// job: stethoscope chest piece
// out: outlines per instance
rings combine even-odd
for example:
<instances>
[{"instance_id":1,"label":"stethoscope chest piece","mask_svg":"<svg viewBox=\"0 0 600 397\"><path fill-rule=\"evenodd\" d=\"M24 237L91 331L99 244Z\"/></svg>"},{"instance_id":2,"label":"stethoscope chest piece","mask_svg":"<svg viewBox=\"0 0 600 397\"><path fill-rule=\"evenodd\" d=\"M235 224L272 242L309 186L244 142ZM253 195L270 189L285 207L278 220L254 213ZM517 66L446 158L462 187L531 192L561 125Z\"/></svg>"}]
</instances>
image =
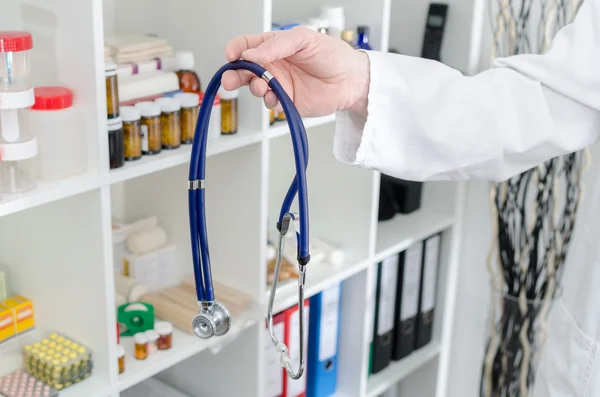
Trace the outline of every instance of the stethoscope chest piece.
<instances>
[{"instance_id":1,"label":"stethoscope chest piece","mask_svg":"<svg viewBox=\"0 0 600 397\"><path fill-rule=\"evenodd\" d=\"M202 302L198 315L193 319L192 326L195 334L199 337L205 339L211 338L213 336L221 336L227 333L231 326L230 315L226 308L215 300L214 302Z\"/></svg>"}]
</instances>

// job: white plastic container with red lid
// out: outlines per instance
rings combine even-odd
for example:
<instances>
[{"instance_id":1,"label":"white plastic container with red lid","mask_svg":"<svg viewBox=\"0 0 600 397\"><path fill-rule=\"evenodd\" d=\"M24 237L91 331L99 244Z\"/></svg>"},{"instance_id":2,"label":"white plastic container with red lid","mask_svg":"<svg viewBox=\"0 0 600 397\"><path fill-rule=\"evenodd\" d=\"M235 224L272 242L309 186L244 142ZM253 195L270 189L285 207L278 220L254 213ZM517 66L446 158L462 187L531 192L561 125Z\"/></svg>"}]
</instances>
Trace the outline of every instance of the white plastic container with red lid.
<instances>
[{"instance_id":1,"label":"white plastic container with red lid","mask_svg":"<svg viewBox=\"0 0 600 397\"><path fill-rule=\"evenodd\" d=\"M9 142L0 137L0 193L22 193L36 188L36 180L34 160L38 150L36 138L22 133L17 140Z\"/></svg>"},{"instance_id":2,"label":"white plastic container with red lid","mask_svg":"<svg viewBox=\"0 0 600 397\"><path fill-rule=\"evenodd\" d=\"M30 54L33 47L32 35L28 32L16 31L0 31L0 92L9 92L28 91L32 86L30 72L31 68L30 63Z\"/></svg>"},{"instance_id":3,"label":"white plastic container with red lid","mask_svg":"<svg viewBox=\"0 0 600 397\"><path fill-rule=\"evenodd\" d=\"M213 103L213 107L211 113L209 124L208 133L208 139L213 139L219 137L221 134L221 100L219 95L217 94ZM201 105L204 97L204 93L199 93L200 101Z\"/></svg>"},{"instance_id":4,"label":"white plastic container with red lid","mask_svg":"<svg viewBox=\"0 0 600 397\"><path fill-rule=\"evenodd\" d=\"M73 93L69 88L57 86L53 87L35 87L35 103L27 112L28 130L37 138L39 150L37 162L37 174L40 179L46 181L54 181L83 173L87 168L87 157L86 132L81 105L73 101Z\"/></svg>"}]
</instances>

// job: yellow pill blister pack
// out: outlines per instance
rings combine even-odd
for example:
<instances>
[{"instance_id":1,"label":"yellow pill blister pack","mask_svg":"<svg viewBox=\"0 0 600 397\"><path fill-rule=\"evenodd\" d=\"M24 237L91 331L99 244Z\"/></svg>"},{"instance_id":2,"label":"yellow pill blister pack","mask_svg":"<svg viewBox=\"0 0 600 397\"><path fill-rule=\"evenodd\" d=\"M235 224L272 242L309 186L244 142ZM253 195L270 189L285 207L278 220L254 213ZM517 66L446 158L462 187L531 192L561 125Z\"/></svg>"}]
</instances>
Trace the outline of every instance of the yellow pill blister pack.
<instances>
[{"instance_id":1,"label":"yellow pill blister pack","mask_svg":"<svg viewBox=\"0 0 600 397\"><path fill-rule=\"evenodd\" d=\"M63 335L56 333L52 333L47 337L38 342L24 346L23 350L25 366L27 372L47 383L58 390L61 390L86 378L91 374L93 366L92 363L92 353L90 349L83 345Z\"/></svg>"}]
</instances>

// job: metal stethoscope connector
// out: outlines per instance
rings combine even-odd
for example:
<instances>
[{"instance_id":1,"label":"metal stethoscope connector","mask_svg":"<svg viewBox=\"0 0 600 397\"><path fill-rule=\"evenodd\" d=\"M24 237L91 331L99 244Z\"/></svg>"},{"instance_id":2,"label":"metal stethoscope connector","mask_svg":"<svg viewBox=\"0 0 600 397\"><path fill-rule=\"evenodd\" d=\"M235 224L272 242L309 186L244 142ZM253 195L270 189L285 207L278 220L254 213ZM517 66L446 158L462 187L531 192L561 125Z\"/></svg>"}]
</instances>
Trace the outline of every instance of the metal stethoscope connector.
<instances>
[{"instance_id":1,"label":"metal stethoscope connector","mask_svg":"<svg viewBox=\"0 0 600 397\"><path fill-rule=\"evenodd\" d=\"M195 131L191 154L188 187L188 198L192 253L196 289L199 311L192 321L193 331L201 338L226 335L231 326L230 314L224 306L215 300L212 280L205 212L205 179L208 126L213 103L220 85L223 73L228 70L247 70L264 79L278 98L288 121L294 152L296 174L283 201L277 226L279 233L279 243L274 280L270 294L267 317L270 337L280 357L280 362L292 379L299 379L304 371L304 291L306 266L310 260L309 247L309 225L306 171L308 160L308 143L302 119L292 101L280 84L267 70L256 64L246 61L237 61L223 65L211 80L204 95ZM284 249L285 237L291 225L299 221L299 227L296 231L298 242L299 279L298 283L299 335L300 356L298 369L294 370L287 346L278 341L273 331L273 307ZM290 212L291 204L298 195L299 215L295 215Z\"/></svg>"}]
</instances>

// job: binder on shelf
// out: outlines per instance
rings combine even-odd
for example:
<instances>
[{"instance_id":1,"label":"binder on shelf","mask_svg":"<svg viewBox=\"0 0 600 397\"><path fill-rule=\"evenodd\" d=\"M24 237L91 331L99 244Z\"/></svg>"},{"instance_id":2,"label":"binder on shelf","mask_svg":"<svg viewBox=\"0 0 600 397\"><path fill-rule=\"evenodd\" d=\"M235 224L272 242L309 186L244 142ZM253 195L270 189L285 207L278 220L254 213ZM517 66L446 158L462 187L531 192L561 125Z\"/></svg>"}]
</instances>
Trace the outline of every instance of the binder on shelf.
<instances>
[{"instance_id":1,"label":"binder on shelf","mask_svg":"<svg viewBox=\"0 0 600 397\"><path fill-rule=\"evenodd\" d=\"M288 347L293 369L298 368L300 360L299 327L299 313L297 304L285 311L285 343ZM310 312L310 307L309 300L305 300L304 305L304 348L305 368L303 374L300 379L296 380L291 379L286 373L284 377L284 392L285 397L306 397L306 384L308 344L308 335Z\"/></svg>"},{"instance_id":2,"label":"binder on shelf","mask_svg":"<svg viewBox=\"0 0 600 397\"><path fill-rule=\"evenodd\" d=\"M310 307L309 336L307 364L307 397L327 397L332 395L336 392L337 386L338 362L338 351L340 320L341 285L338 284L328 289L323 291L310 299Z\"/></svg>"},{"instance_id":3,"label":"binder on shelf","mask_svg":"<svg viewBox=\"0 0 600 397\"><path fill-rule=\"evenodd\" d=\"M368 375L372 375L373 354L375 321L376 311L376 301L377 279L378 265L374 265L373 273L374 274L369 281L367 288L368 288L367 295L367 306L366 321L369 322L367 330L368 334L366 339L369 343Z\"/></svg>"},{"instance_id":4,"label":"binder on shelf","mask_svg":"<svg viewBox=\"0 0 600 397\"><path fill-rule=\"evenodd\" d=\"M419 316L417 328L416 350L428 344L432 339L437 283L437 275L439 264L441 235L439 234L426 239L425 243L421 276L421 283L419 303Z\"/></svg>"},{"instance_id":5,"label":"binder on shelf","mask_svg":"<svg viewBox=\"0 0 600 397\"><path fill-rule=\"evenodd\" d=\"M395 322L394 331L394 343L392 357L393 360L399 360L407 356L412 352L415 344L417 320L419 312L419 296L421 280L421 275L423 251L423 242L418 242L413 245L400 254L400 260L398 280L398 287L396 293Z\"/></svg>"},{"instance_id":6,"label":"binder on shelf","mask_svg":"<svg viewBox=\"0 0 600 397\"><path fill-rule=\"evenodd\" d=\"M378 275L377 295L376 300L377 304L376 311L373 348L372 373L377 373L387 367L391 360L393 343L393 336L397 280L399 260L399 254L387 258L379 264Z\"/></svg>"},{"instance_id":7,"label":"binder on shelf","mask_svg":"<svg viewBox=\"0 0 600 397\"><path fill-rule=\"evenodd\" d=\"M285 370L280 364L279 356L276 350L274 349L267 326L264 333L265 337L264 351L265 357L265 382L265 397L284 397L284 382ZM285 313L279 313L273 317L273 325L274 333L279 341L283 341L285 337Z\"/></svg>"}]
</instances>

